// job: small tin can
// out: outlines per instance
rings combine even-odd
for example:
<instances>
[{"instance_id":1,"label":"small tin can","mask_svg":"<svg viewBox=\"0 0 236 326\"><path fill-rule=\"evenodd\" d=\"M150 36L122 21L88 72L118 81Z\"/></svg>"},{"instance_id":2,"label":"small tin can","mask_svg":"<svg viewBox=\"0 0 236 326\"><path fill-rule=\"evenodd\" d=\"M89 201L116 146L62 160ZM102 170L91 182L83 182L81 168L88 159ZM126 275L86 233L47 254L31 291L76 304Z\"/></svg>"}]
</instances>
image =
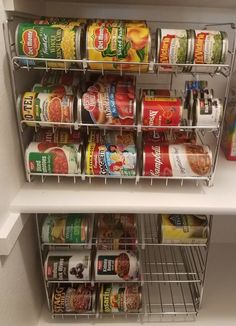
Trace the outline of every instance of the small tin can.
<instances>
[{"instance_id":1,"label":"small tin can","mask_svg":"<svg viewBox=\"0 0 236 326\"><path fill-rule=\"evenodd\" d=\"M27 173L60 174L76 174L81 173L81 149L79 145L73 144L63 144L47 143L31 142L27 148L25 152L25 165Z\"/></svg>"},{"instance_id":2,"label":"small tin can","mask_svg":"<svg viewBox=\"0 0 236 326\"><path fill-rule=\"evenodd\" d=\"M88 143L85 156L86 156L85 169L87 175L96 175L131 176L136 176L136 168L137 156L136 147L133 145L129 145L127 146L119 144L120 145L102 145L94 143Z\"/></svg>"},{"instance_id":3,"label":"small tin can","mask_svg":"<svg viewBox=\"0 0 236 326\"><path fill-rule=\"evenodd\" d=\"M211 171L212 165L212 154L208 146L197 145L191 144L185 144L157 145L145 144L143 151L143 175L146 176L185 177L195 177L197 176L204 177L209 175Z\"/></svg>"},{"instance_id":4,"label":"small tin can","mask_svg":"<svg viewBox=\"0 0 236 326\"><path fill-rule=\"evenodd\" d=\"M66 215L62 214L54 215L56 214L49 214L44 220L42 227L41 236L42 242L45 243L86 243L88 240L88 218L79 214L70 214Z\"/></svg>"},{"instance_id":5,"label":"small tin can","mask_svg":"<svg viewBox=\"0 0 236 326\"><path fill-rule=\"evenodd\" d=\"M116 21L115 24L105 22L96 22L88 25L86 33L86 42L87 60L102 61L104 63L89 63L89 68L97 70L105 69L106 70L115 70L138 71L144 72L148 71L149 65L148 67L151 51L151 37L149 28L145 25L135 24L127 24L123 21ZM123 62L128 62L127 64L118 65ZM137 64L128 63L130 62L137 62ZM142 62L142 65L137 65Z\"/></svg>"},{"instance_id":6,"label":"small tin can","mask_svg":"<svg viewBox=\"0 0 236 326\"><path fill-rule=\"evenodd\" d=\"M125 250L121 250L105 251L99 250L96 255L94 268L95 272L95 281L128 281L132 280L134 281L139 280L140 276L139 267L139 260L136 252L129 251Z\"/></svg>"},{"instance_id":7,"label":"small tin can","mask_svg":"<svg viewBox=\"0 0 236 326\"><path fill-rule=\"evenodd\" d=\"M143 96L141 104L141 122L143 126L179 126L181 123L183 106L182 105L182 99L177 97L163 97Z\"/></svg>"},{"instance_id":8,"label":"small tin can","mask_svg":"<svg viewBox=\"0 0 236 326\"><path fill-rule=\"evenodd\" d=\"M161 132L157 131L153 130L155 131L148 131L143 134L144 145L145 144L173 144L189 143L196 144L196 134L194 130L192 131L172 130L172 132L167 132L169 131L163 132L164 131Z\"/></svg>"},{"instance_id":9,"label":"small tin can","mask_svg":"<svg viewBox=\"0 0 236 326\"><path fill-rule=\"evenodd\" d=\"M209 228L207 216L203 215L191 215L173 214L169 215L165 214L160 215L161 221L161 232L162 240L161 238L162 243L173 243L177 244L181 243L196 244L203 244L207 242L209 233Z\"/></svg>"},{"instance_id":10,"label":"small tin can","mask_svg":"<svg viewBox=\"0 0 236 326\"><path fill-rule=\"evenodd\" d=\"M222 116L222 109L223 111L222 105L219 99L203 98L199 98L197 99L196 100L196 104L195 108L196 112L195 114L196 118L193 124L199 126L208 126L217 128L219 124L221 116Z\"/></svg>"},{"instance_id":11,"label":"small tin can","mask_svg":"<svg viewBox=\"0 0 236 326\"><path fill-rule=\"evenodd\" d=\"M18 97L17 102L18 109L21 113L22 119L26 121L27 125L33 126L36 124L35 121L40 122L60 122L70 123L74 122L75 118L75 97L70 95L55 94L30 92L26 92Z\"/></svg>"},{"instance_id":12,"label":"small tin can","mask_svg":"<svg viewBox=\"0 0 236 326\"><path fill-rule=\"evenodd\" d=\"M35 134L34 140L37 142L44 142L60 144L78 144L82 143L81 134L82 133L78 130L72 130L71 132L67 129L56 129L54 133L53 130L49 128L42 128L44 129L39 129Z\"/></svg>"},{"instance_id":13,"label":"small tin can","mask_svg":"<svg viewBox=\"0 0 236 326\"><path fill-rule=\"evenodd\" d=\"M140 311L142 304L142 299L141 288L139 285L135 284L126 285L122 284L116 284L109 283L105 284L102 284L100 291L100 312L105 313L127 313L125 312L133 313L137 313Z\"/></svg>"},{"instance_id":14,"label":"small tin can","mask_svg":"<svg viewBox=\"0 0 236 326\"><path fill-rule=\"evenodd\" d=\"M56 314L73 313L87 313L95 311L95 289L90 285L80 284L74 287L62 286L55 288L52 294L52 313Z\"/></svg>"},{"instance_id":15,"label":"small tin can","mask_svg":"<svg viewBox=\"0 0 236 326\"><path fill-rule=\"evenodd\" d=\"M72 281L91 280L91 254L90 250L83 250L81 251L56 251L48 252L48 254L44 264L44 271L45 279L49 281L69 281L74 282Z\"/></svg>"},{"instance_id":16,"label":"small tin can","mask_svg":"<svg viewBox=\"0 0 236 326\"><path fill-rule=\"evenodd\" d=\"M126 131L122 132L122 134L118 131L107 131L105 135L103 134L105 133L98 130L92 130L89 135L88 141L91 143L106 144L112 144L116 145L120 144L125 146L134 145L135 145L135 137L134 133L130 131Z\"/></svg>"}]
</instances>

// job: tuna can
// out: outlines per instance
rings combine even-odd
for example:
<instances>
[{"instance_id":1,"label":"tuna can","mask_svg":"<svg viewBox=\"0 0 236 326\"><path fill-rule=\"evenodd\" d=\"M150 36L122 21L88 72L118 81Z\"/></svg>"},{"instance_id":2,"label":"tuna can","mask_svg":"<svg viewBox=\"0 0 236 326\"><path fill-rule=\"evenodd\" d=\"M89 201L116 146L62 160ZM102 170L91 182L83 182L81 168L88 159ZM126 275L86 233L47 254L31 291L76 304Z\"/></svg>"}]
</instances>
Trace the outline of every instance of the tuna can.
<instances>
[{"instance_id":1,"label":"tuna can","mask_svg":"<svg viewBox=\"0 0 236 326\"><path fill-rule=\"evenodd\" d=\"M52 313L56 314L73 313L89 313L95 311L95 290L92 286L80 284L74 287L62 286L55 288L52 294Z\"/></svg>"},{"instance_id":2,"label":"tuna can","mask_svg":"<svg viewBox=\"0 0 236 326\"><path fill-rule=\"evenodd\" d=\"M17 98L17 105L18 109L21 113L22 119L26 121L26 125L33 126L36 124L36 120L40 126L40 122L56 122L60 123L64 122L66 123L70 123L74 122L75 118L75 97L70 95L42 93L31 92L27 92Z\"/></svg>"},{"instance_id":3,"label":"tuna can","mask_svg":"<svg viewBox=\"0 0 236 326\"><path fill-rule=\"evenodd\" d=\"M108 283L109 284L102 284L100 291L100 312L103 313L137 313L140 311L142 304L142 300L141 287L136 284L125 285Z\"/></svg>"},{"instance_id":4,"label":"tuna can","mask_svg":"<svg viewBox=\"0 0 236 326\"><path fill-rule=\"evenodd\" d=\"M80 144L82 141L81 136L81 132L78 130L72 130L71 132L67 129L56 129L54 133L53 130L49 128L42 128L44 129L39 129L35 134L34 138L36 142L43 142L61 144Z\"/></svg>"},{"instance_id":5,"label":"tuna can","mask_svg":"<svg viewBox=\"0 0 236 326\"><path fill-rule=\"evenodd\" d=\"M31 142L27 148L25 152L25 168L28 173L59 174L76 174L81 173L81 149L79 145L75 144L63 144L47 143Z\"/></svg>"},{"instance_id":6,"label":"tuna can","mask_svg":"<svg viewBox=\"0 0 236 326\"><path fill-rule=\"evenodd\" d=\"M176 66L171 66L171 65L182 64L188 64L192 63L192 59L194 43L193 35L191 30L169 29L157 29L157 35L156 58L158 63L171 64L168 66L159 66L159 71L178 72L186 72L190 68L181 66L180 67Z\"/></svg>"},{"instance_id":7,"label":"tuna can","mask_svg":"<svg viewBox=\"0 0 236 326\"><path fill-rule=\"evenodd\" d=\"M193 144L185 144L157 145L145 144L143 151L143 176L153 176L176 177L203 177L207 176L211 173L212 163L212 154L208 146L197 145Z\"/></svg>"},{"instance_id":8,"label":"tuna can","mask_svg":"<svg viewBox=\"0 0 236 326\"><path fill-rule=\"evenodd\" d=\"M213 99L207 98L209 99L198 98L196 101L196 120L193 125L202 126L208 126L217 128L219 124L220 119L222 115L222 109L223 111L222 105L219 99Z\"/></svg>"},{"instance_id":9,"label":"tuna can","mask_svg":"<svg viewBox=\"0 0 236 326\"><path fill-rule=\"evenodd\" d=\"M96 175L127 176L136 176L136 168L137 156L136 147L133 145L124 146L126 145L104 145L93 143L88 143L85 156L86 156L85 169L87 175Z\"/></svg>"},{"instance_id":10,"label":"tuna can","mask_svg":"<svg viewBox=\"0 0 236 326\"><path fill-rule=\"evenodd\" d=\"M148 64L149 62L151 51L151 37L149 28L146 26L138 24L128 24L122 21L117 21L114 25L106 21L104 23L96 22L88 25L86 33L86 42L87 60L102 61L104 63L89 63L89 68L96 70L117 70L136 71L146 72L149 68ZM133 64L129 63L120 65L118 64L124 62L134 62L138 64ZM143 64L139 66L138 63L147 63L147 65Z\"/></svg>"},{"instance_id":11,"label":"tuna can","mask_svg":"<svg viewBox=\"0 0 236 326\"><path fill-rule=\"evenodd\" d=\"M183 107L182 104L182 99L177 97L163 97L143 96L141 104L141 122L143 126L179 126L181 123Z\"/></svg>"},{"instance_id":12,"label":"tuna can","mask_svg":"<svg viewBox=\"0 0 236 326\"><path fill-rule=\"evenodd\" d=\"M152 145L159 144L174 144L189 143L196 144L196 134L194 130L192 131L172 130L171 132L165 131L167 132L160 132L153 130L154 131L149 131L145 132L143 136L144 144L150 145L151 143Z\"/></svg>"},{"instance_id":13,"label":"tuna can","mask_svg":"<svg viewBox=\"0 0 236 326\"><path fill-rule=\"evenodd\" d=\"M65 215L61 214L55 215L56 214L50 215L45 218L42 226L41 237L43 243L86 243L88 240L88 218L79 214L71 214Z\"/></svg>"},{"instance_id":14,"label":"tuna can","mask_svg":"<svg viewBox=\"0 0 236 326\"><path fill-rule=\"evenodd\" d=\"M49 281L69 281L74 282L72 281L91 280L91 250L83 250L81 251L49 251L46 259L44 265L44 271L45 279Z\"/></svg>"},{"instance_id":15,"label":"tuna can","mask_svg":"<svg viewBox=\"0 0 236 326\"><path fill-rule=\"evenodd\" d=\"M134 133L130 131L126 131L122 132L122 134L118 131L107 131L105 135L104 134L104 133L99 130L92 130L89 135L88 141L93 143L104 144L111 144L118 145L118 144L127 146L130 145L135 145L135 137Z\"/></svg>"},{"instance_id":16,"label":"tuna can","mask_svg":"<svg viewBox=\"0 0 236 326\"><path fill-rule=\"evenodd\" d=\"M83 56L83 37L84 31L83 26L78 27L76 26L70 28L64 25L59 26L47 25L38 25L31 23L20 23L16 29L15 38L16 50L17 56L22 56L32 58L29 60L23 59L20 61L24 64L35 65L41 65L45 66L45 63L41 61L35 61L33 58L54 59L67 59L72 60L81 59ZM65 64L61 62L48 61L47 63L48 67L53 67L64 68Z\"/></svg>"},{"instance_id":17,"label":"tuna can","mask_svg":"<svg viewBox=\"0 0 236 326\"><path fill-rule=\"evenodd\" d=\"M111 282L119 281L135 281L140 279L139 264L139 260L136 252L129 251L125 250L121 250L105 251L99 250L96 255L94 268L95 272L95 281L113 281Z\"/></svg>"}]
</instances>

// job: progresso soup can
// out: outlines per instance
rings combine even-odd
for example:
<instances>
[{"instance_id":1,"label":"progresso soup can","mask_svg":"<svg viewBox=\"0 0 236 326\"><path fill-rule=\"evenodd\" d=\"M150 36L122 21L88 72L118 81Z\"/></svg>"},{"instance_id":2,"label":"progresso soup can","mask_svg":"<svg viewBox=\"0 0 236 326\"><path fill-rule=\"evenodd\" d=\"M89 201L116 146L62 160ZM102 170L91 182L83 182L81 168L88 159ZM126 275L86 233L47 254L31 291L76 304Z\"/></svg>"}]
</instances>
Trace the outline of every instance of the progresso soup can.
<instances>
[{"instance_id":1,"label":"progresso soup can","mask_svg":"<svg viewBox=\"0 0 236 326\"><path fill-rule=\"evenodd\" d=\"M25 152L25 166L28 173L56 174L76 174L81 173L81 150L79 145L75 144L63 144L47 143L31 142L27 148Z\"/></svg>"},{"instance_id":2,"label":"progresso soup can","mask_svg":"<svg viewBox=\"0 0 236 326\"><path fill-rule=\"evenodd\" d=\"M50 214L44 219L41 232L41 238L43 243L86 243L88 240L88 218L79 214L67 214L69 215L61 214Z\"/></svg>"},{"instance_id":3,"label":"progresso soup can","mask_svg":"<svg viewBox=\"0 0 236 326\"><path fill-rule=\"evenodd\" d=\"M143 151L143 176L154 176L177 177L195 177L197 176L202 177L209 176L212 166L212 153L208 146L197 145L193 144L183 144L159 145L145 144Z\"/></svg>"},{"instance_id":4,"label":"progresso soup can","mask_svg":"<svg viewBox=\"0 0 236 326\"><path fill-rule=\"evenodd\" d=\"M64 285L64 286L55 287L52 294L52 314L77 313L89 313L95 311L95 288L88 284L80 284L73 287Z\"/></svg>"},{"instance_id":5,"label":"progresso soup can","mask_svg":"<svg viewBox=\"0 0 236 326\"><path fill-rule=\"evenodd\" d=\"M86 42L87 60L103 61L103 64L90 62L88 68L98 70L104 69L109 70L144 71L148 71L148 65L151 49L151 39L149 27L138 24L126 24L126 22L120 21L113 23L106 21L104 22L100 22L89 24L86 33ZM119 65L123 62L127 62L127 64ZM143 63L139 67L138 63ZM138 64L128 63L133 62Z\"/></svg>"},{"instance_id":6,"label":"progresso soup can","mask_svg":"<svg viewBox=\"0 0 236 326\"><path fill-rule=\"evenodd\" d=\"M71 123L75 121L75 97L71 95L67 95L51 93L42 93L30 92L26 92L19 96L17 100L17 107L21 114L23 120L25 120L26 124L33 127L36 123L36 120L40 126L40 122L46 122Z\"/></svg>"},{"instance_id":7,"label":"progresso soup can","mask_svg":"<svg viewBox=\"0 0 236 326\"><path fill-rule=\"evenodd\" d=\"M106 284L102 284L100 291L100 313L125 313L127 312L132 313L137 313L140 311L142 304L142 300L141 287L136 284L116 284L108 283Z\"/></svg>"}]
</instances>

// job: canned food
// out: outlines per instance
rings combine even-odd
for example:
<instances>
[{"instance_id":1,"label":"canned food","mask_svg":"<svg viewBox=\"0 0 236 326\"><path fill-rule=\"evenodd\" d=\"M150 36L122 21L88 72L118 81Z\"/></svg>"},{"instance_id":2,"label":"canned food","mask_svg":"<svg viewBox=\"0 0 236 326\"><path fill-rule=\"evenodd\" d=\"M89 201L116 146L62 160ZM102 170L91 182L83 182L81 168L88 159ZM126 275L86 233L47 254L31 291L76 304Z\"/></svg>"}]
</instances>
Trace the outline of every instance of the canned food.
<instances>
[{"instance_id":1,"label":"canned food","mask_svg":"<svg viewBox=\"0 0 236 326\"><path fill-rule=\"evenodd\" d=\"M103 61L103 63L89 63L89 67L92 69L99 70L103 69L108 70L148 71L148 65L151 49L151 39L149 27L138 24L136 25L119 21L114 24L106 23L93 23L87 26L86 38L87 60ZM123 62L135 62L136 64L129 63L120 65ZM138 63L145 63L139 66Z\"/></svg>"},{"instance_id":2,"label":"canned food","mask_svg":"<svg viewBox=\"0 0 236 326\"><path fill-rule=\"evenodd\" d=\"M44 271L45 279L51 281L73 281L86 280L90 280L91 276L91 254L90 250L84 250L80 251L49 251L44 265Z\"/></svg>"},{"instance_id":3,"label":"canned food","mask_svg":"<svg viewBox=\"0 0 236 326\"><path fill-rule=\"evenodd\" d=\"M80 82L80 76L77 72L71 71L63 72L65 71L55 70L50 70L52 71L44 72L44 73L40 83L42 86L46 86L63 85L67 91L68 90L73 89L73 93L75 93L77 89Z\"/></svg>"},{"instance_id":4,"label":"canned food","mask_svg":"<svg viewBox=\"0 0 236 326\"><path fill-rule=\"evenodd\" d=\"M82 27L83 26L70 28L65 25L58 26L54 25L36 25L32 23L20 23L16 29L15 40L17 56L24 56L32 58L57 59L68 59L73 60L83 58L83 37L84 31ZM45 65L43 62L32 60L22 60L23 64L38 65ZM64 68L64 63L50 62L47 63L49 67L59 67Z\"/></svg>"},{"instance_id":5,"label":"canned food","mask_svg":"<svg viewBox=\"0 0 236 326\"><path fill-rule=\"evenodd\" d=\"M41 93L51 93L65 95L73 95L73 91L72 87L64 86L65 85L60 85L44 86L40 84L34 84L34 86L32 88L32 92Z\"/></svg>"},{"instance_id":6,"label":"canned food","mask_svg":"<svg viewBox=\"0 0 236 326\"><path fill-rule=\"evenodd\" d=\"M192 177L199 176L204 177L209 175L211 171L212 165L212 154L208 146L189 144L156 145L146 144L143 151L143 176L153 176L188 177Z\"/></svg>"},{"instance_id":7,"label":"canned food","mask_svg":"<svg viewBox=\"0 0 236 326\"><path fill-rule=\"evenodd\" d=\"M134 145L127 145L129 146L121 145L102 145L94 143L88 143L86 150L86 160L85 164L86 168L86 175L99 175L136 176L136 166L137 156L136 149Z\"/></svg>"},{"instance_id":8,"label":"canned food","mask_svg":"<svg viewBox=\"0 0 236 326\"><path fill-rule=\"evenodd\" d=\"M199 243L206 243L208 238L209 232L208 218L204 215L189 215L173 214L169 215L163 214L161 216L161 225L162 243L192 243L190 244Z\"/></svg>"},{"instance_id":9,"label":"canned food","mask_svg":"<svg viewBox=\"0 0 236 326\"><path fill-rule=\"evenodd\" d=\"M134 214L102 214L98 216L98 228L106 228L110 227L115 228L119 228L121 227L126 230L132 229L137 230L136 218Z\"/></svg>"},{"instance_id":10,"label":"canned food","mask_svg":"<svg viewBox=\"0 0 236 326\"><path fill-rule=\"evenodd\" d=\"M195 131L191 131L173 130L170 132L160 132L153 130L155 131L148 131L143 134L144 145L145 144L174 144L189 143L196 144L196 135Z\"/></svg>"},{"instance_id":11,"label":"canned food","mask_svg":"<svg viewBox=\"0 0 236 326\"><path fill-rule=\"evenodd\" d=\"M121 313L123 312L138 313L141 308L142 302L141 287L135 284L130 285L108 284L102 284L100 291L100 312L107 313Z\"/></svg>"},{"instance_id":12,"label":"canned food","mask_svg":"<svg viewBox=\"0 0 236 326\"><path fill-rule=\"evenodd\" d=\"M141 109L141 121L144 126L179 126L181 123L183 106L182 108L182 99L177 97L159 97L145 96L142 98Z\"/></svg>"},{"instance_id":13,"label":"canned food","mask_svg":"<svg viewBox=\"0 0 236 326\"><path fill-rule=\"evenodd\" d=\"M43 25L55 25L57 26L64 25L68 27L72 28L76 26L80 26L86 22L85 20L72 18L58 17L41 17L38 19L34 20L34 22L33 23L38 25L42 24Z\"/></svg>"},{"instance_id":14,"label":"canned food","mask_svg":"<svg viewBox=\"0 0 236 326\"><path fill-rule=\"evenodd\" d=\"M96 255L95 262L95 280L100 281L120 281L139 280L140 275L139 272L139 260L136 252L128 251L125 250L121 251L117 250L109 251L103 251L99 250Z\"/></svg>"},{"instance_id":15,"label":"canned food","mask_svg":"<svg viewBox=\"0 0 236 326\"><path fill-rule=\"evenodd\" d=\"M88 220L86 216L82 216L78 214L71 214L65 215L61 214L55 215L56 214L51 215L50 213L44 220L41 233L42 242L45 243L86 243L88 240Z\"/></svg>"},{"instance_id":16,"label":"canned food","mask_svg":"<svg viewBox=\"0 0 236 326\"><path fill-rule=\"evenodd\" d=\"M62 144L79 144L82 142L81 135L80 131L76 130L71 131L71 132L67 129L56 129L54 133L52 129L44 128L43 129L39 129L35 134L35 141L38 142L42 142Z\"/></svg>"},{"instance_id":17,"label":"canned food","mask_svg":"<svg viewBox=\"0 0 236 326\"><path fill-rule=\"evenodd\" d=\"M219 99L202 98L198 98L197 100L196 98L196 105L195 107L196 111L195 116L196 114L196 120L192 123L195 125L201 126L205 126L218 127L220 119L222 114L222 109L223 111L222 105Z\"/></svg>"},{"instance_id":18,"label":"canned food","mask_svg":"<svg viewBox=\"0 0 236 326\"><path fill-rule=\"evenodd\" d=\"M28 121L27 125L33 126L36 124L35 121L39 122L55 122L62 123L60 122L70 123L74 122L75 118L74 113L75 101L75 97L70 95L43 93L27 92L17 98L17 103L18 109L21 113L23 120Z\"/></svg>"},{"instance_id":19,"label":"canned food","mask_svg":"<svg viewBox=\"0 0 236 326\"><path fill-rule=\"evenodd\" d=\"M27 173L64 174L76 174L81 173L81 153L80 146L75 144L63 144L47 143L31 142L27 148L25 152L25 165Z\"/></svg>"},{"instance_id":20,"label":"canned food","mask_svg":"<svg viewBox=\"0 0 236 326\"><path fill-rule=\"evenodd\" d=\"M81 284L75 287L61 286L55 288L52 294L52 313L58 314L65 313L83 313L90 312L94 311L95 307L95 291L93 287L89 285Z\"/></svg>"},{"instance_id":21,"label":"canned food","mask_svg":"<svg viewBox=\"0 0 236 326\"><path fill-rule=\"evenodd\" d=\"M186 64L193 63L193 55L194 39L192 30L168 29L157 29L157 39L156 54L157 62L160 63L175 65L178 64ZM170 66L160 66L159 70L164 71L177 71L181 72L190 70L189 68L183 67Z\"/></svg>"},{"instance_id":22,"label":"canned food","mask_svg":"<svg viewBox=\"0 0 236 326\"><path fill-rule=\"evenodd\" d=\"M140 96L141 98L146 96L157 97L174 97L176 96L176 92L175 90L161 89L141 89L140 92Z\"/></svg>"},{"instance_id":23,"label":"canned food","mask_svg":"<svg viewBox=\"0 0 236 326\"><path fill-rule=\"evenodd\" d=\"M119 144L127 146L130 145L135 145L135 137L134 133L130 131L126 131L122 132L122 134L118 131L107 131L105 135L103 134L105 133L98 130L92 130L89 135L89 142L92 143L96 143L104 145L105 144L112 144L117 145Z\"/></svg>"}]
</instances>

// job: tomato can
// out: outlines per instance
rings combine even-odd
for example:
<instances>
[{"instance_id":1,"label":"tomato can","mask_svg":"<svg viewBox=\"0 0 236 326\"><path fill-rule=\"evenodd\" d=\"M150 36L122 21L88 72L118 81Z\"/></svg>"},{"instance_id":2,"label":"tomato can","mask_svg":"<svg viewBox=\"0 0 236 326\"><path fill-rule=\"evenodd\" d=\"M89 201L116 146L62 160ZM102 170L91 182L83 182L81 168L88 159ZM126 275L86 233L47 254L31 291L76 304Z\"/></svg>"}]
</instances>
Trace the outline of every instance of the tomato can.
<instances>
[{"instance_id":1,"label":"tomato can","mask_svg":"<svg viewBox=\"0 0 236 326\"><path fill-rule=\"evenodd\" d=\"M85 169L87 175L100 175L123 176L136 176L136 166L137 156L136 147L133 145L129 145L127 146L119 144L120 145L104 145L93 143L88 143L85 156L86 156Z\"/></svg>"},{"instance_id":2,"label":"tomato can","mask_svg":"<svg viewBox=\"0 0 236 326\"><path fill-rule=\"evenodd\" d=\"M103 22L92 23L88 25L86 33L86 42L87 60L102 61L104 63L89 63L89 69L102 70L100 69L111 70L142 71L148 71L149 66L148 66L151 50L151 37L149 28L146 26L138 24L132 24L121 21L118 21L114 24ZM120 65L123 62L134 62L138 64L129 63ZM145 63L139 66L138 63Z\"/></svg>"},{"instance_id":3,"label":"tomato can","mask_svg":"<svg viewBox=\"0 0 236 326\"><path fill-rule=\"evenodd\" d=\"M134 132L129 131L125 131L121 133L118 131L107 131L105 135L103 134L105 133L99 130L92 130L89 135L88 141L93 143L104 144L112 144L117 145L119 144L127 146L130 145L135 145L135 137Z\"/></svg>"},{"instance_id":4,"label":"tomato can","mask_svg":"<svg viewBox=\"0 0 236 326\"><path fill-rule=\"evenodd\" d=\"M174 97L163 97L147 96L143 96L141 103L141 122L143 126L179 126L181 123L183 107L182 102L182 98Z\"/></svg>"},{"instance_id":5,"label":"tomato can","mask_svg":"<svg viewBox=\"0 0 236 326\"><path fill-rule=\"evenodd\" d=\"M124 250L115 250L109 251L98 250L96 255L94 268L95 272L95 281L128 281L132 280L134 281L139 280L140 276L139 265L139 260L136 252Z\"/></svg>"},{"instance_id":6,"label":"tomato can","mask_svg":"<svg viewBox=\"0 0 236 326\"><path fill-rule=\"evenodd\" d=\"M22 119L28 122L25 123L30 126L34 126L36 123L36 120L40 126L40 122L55 122L62 123L60 122L70 123L74 122L75 118L75 96L68 95L49 93L26 92L19 96L17 100L17 105L18 109L21 113Z\"/></svg>"},{"instance_id":7,"label":"tomato can","mask_svg":"<svg viewBox=\"0 0 236 326\"><path fill-rule=\"evenodd\" d=\"M57 287L53 290L52 297L52 313L56 314L73 313L87 313L95 311L95 289L91 285L87 284L80 284L73 287L67 286L63 286Z\"/></svg>"},{"instance_id":8,"label":"tomato can","mask_svg":"<svg viewBox=\"0 0 236 326\"><path fill-rule=\"evenodd\" d=\"M41 233L41 238L43 243L86 243L88 240L88 218L79 214L67 214L69 215L61 214L50 214L46 216L43 222Z\"/></svg>"},{"instance_id":9,"label":"tomato can","mask_svg":"<svg viewBox=\"0 0 236 326\"><path fill-rule=\"evenodd\" d=\"M66 71L68 72L57 70L51 70L47 72L45 71L40 82L41 85L47 87L51 87L57 85L62 85L64 86L66 90L66 94L70 94L68 93L72 88L73 90L73 94L76 92L78 87L80 83L81 77L78 72L72 71Z\"/></svg>"},{"instance_id":10,"label":"tomato can","mask_svg":"<svg viewBox=\"0 0 236 326\"><path fill-rule=\"evenodd\" d=\"M140 311L142 304L142 298L141 287L136 284L131 284L127 285L123 284L116 284L109 283L105 284L102 284L100 291L100 313L127 313L125 312L133 313L137 313Z\"/></svg>"},{"instance_id":11,"label":"tomato can","mask_svg":"<svg viewBox=\"0 0 236 326\"><path fill-rule=\"evenodd\" d=\"M143 134L143 138L144 144L174 144L189 143L196 144L196 133L194 130L192 131L175 130L171 130L171 132L165 131L158 131L155 130L151 131L147 131Z\"/></svg>"},{"instance_id":12,"label":"tomato can","mask_svg":"<svg viewBox=\"0 0 236 326\"><path fill-rule=\"evenodd\" d=\"M143 176L155 176L178 177L192 177L199 176L204 177L209 175L211 171L212 165L212 154L208 146L197 145L193 144L185 144L157 145L145 144L143 151Z\"/></svg>"},{"instance_id":13,"label":"tomato can","mask_svg":"<svg viewBox=\"0 0 236 326\"><path fill-rule=\"evenodd\" d=\"M33 60L33 58L54 59L67 59L74 60L83 58L83 41L84 31L83 26L77 27L77 26L70 28L65 26L47 25L38 25L31 23L20 23L16 29L15 38L16 50L17 56L22 56L32 58L31 60L21 60L23 64L36 65L46 65L42 62ZM48 67L54 67L63 68L65 67L64 63L51 61L48 61Z\"/></svg>"},{"instance_id":14,"label":"tomato can","mask_svg":"<svg viewBox=\"0 0 236 326\"><path fill-rule=\"evenodd\" d=\"M76 174L81 173L81 150L79 145L73 144L63 144L47 143L31 142L27 148L25 152L25 165L27 173L60 174Z\"/></svg>"},{"instance_id":15,"label":"tomato can","mask_svg":"<svg viewBox=\"0 0 236 326\"><path fill-rule=\"evenodd\" d=\"M81 251L49 251L46 259L44 265L44 275L46 280L51 281L70 281L91 280L91 250L83 250Z\"/></svg>"},{"instance_id":16,"label":"tomato can","mask_svg":"<svg viewBox=\"0 0 236 326\"><path fill-rule=\"evenodd\" d=\"M32 92L41 93L51 93L65 95L73 95L73 91L72 87L68 87L61 84L60 85L44 86L40 84L34 84L32 88Z\"/></svg>"},{"instance_id":17,"label":"tomato can","mask_svg":"<svg viewBox=\"0 0 236 326\"><path fill-rule=\"evenodd\" d=\"M44 142L62 144L78 144L82 143L81 132L78 130L72 130L71 132L67 129L56 129L54 133L53 130L49 128L42 128L44 129L39 129L35 134L34 140L37 142Z\"/></svg>"}]
</instances>

